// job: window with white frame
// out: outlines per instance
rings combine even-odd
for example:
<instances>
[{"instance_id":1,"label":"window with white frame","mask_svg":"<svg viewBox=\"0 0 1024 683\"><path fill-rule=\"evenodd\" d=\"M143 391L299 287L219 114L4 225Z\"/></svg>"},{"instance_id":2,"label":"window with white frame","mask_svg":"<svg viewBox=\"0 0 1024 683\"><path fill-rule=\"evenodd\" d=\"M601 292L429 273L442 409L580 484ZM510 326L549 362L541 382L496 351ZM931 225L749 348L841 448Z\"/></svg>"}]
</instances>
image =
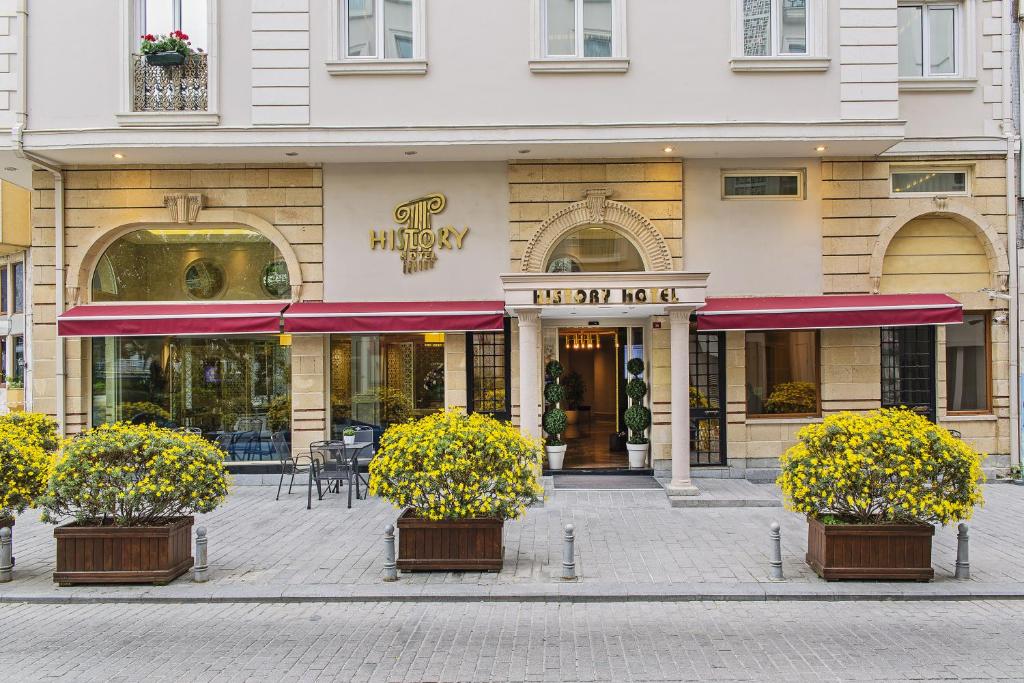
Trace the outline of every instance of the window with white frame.
<instances>
[{"instance_id":1,"label":"window with white frame","mask_svg":"<svg viewBox=\"0 0 1024 683\"><path fill-rule=\"evenodd\" d=\"M970 191L970 173L968 168L951 168L945 167L935 168L913 167L891 169L891 190L893 196L918 194L931 195L968 195Z\"/></svg>"},{"instance_id":2,"label":"window with white frame","mask_svg":"<svg viewBox=\"0 0 1024 683\"><path fill-rule=\"evenodd\" d=\"M804 170L767 171L722 171L722 199L804 199Z\"/></svg>"},{"instance_id":3,"label":"window with white frame","mask_svg":"<svg viewBox=\"0 0 1024 683\"><path fill-rule=\"evenodd\" d=\"M963 62L964 56L962 23L963 3L947 1L943 2L901 2L898 7L898 50L899 76L906 79L923 78L954 78L964 74Z\"/></svg>"},{"instance_id":4,"label":"window with white frame","mask_svg":"<svg viewBox=\"0 0 1024 683\"><path fill-rule=\"evenodd\" d=\"M340 4L340 24L341 47L339 58L343 60L404 60L421 59L423 55L422 16L422 0L337 0Z\"/></svg>"},{"instance_id":5,"label":"window with white frame","mask_svg":"<svg viewBox=\"0 0 1024 683\"><path fill-rule=\"evenodd\" d=\"M207 0L136 0L135 7L136 34L140 36L148 34L157 35L180 31L186 34L193 50L209 51L209 25Z\"/></svg>"},{"instance_id":6,"label":"window with white frame","mask_svg":"<svg viewBox=\"0 0 1024 683\"><path fill-rule=\"evenodd\" d=\"M612 58L618 54L619 47L616 43L617 0L541 0L542 18L543 56L551 58Z\"/></svg>"},{"instance_id":7,"label":"window with white frame","mask_svg":"<svg viewBox=\"0 0 1024 683\"><path fill-rule=\"evenodd\" d=\"M741 0L741 18L742 54L748 57L805 56L810 54L809 41L812 34L811 30L812 0Z\"/></svg>"}]
</instances>

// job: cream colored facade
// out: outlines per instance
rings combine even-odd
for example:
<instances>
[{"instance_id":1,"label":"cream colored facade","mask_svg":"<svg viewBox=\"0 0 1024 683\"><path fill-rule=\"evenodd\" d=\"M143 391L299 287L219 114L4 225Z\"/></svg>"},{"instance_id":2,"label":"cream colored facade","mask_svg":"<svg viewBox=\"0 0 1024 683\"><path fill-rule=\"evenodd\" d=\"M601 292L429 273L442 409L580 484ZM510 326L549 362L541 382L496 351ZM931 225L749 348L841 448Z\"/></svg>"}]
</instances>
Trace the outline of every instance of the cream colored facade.
<instances>
[{"instance_id":1,"label":"cream colored facade","mask_svg":"<svg viewBox=\"0 0 1024 683\"><path fill-rule=\"evenodd\" d=\"M1018 144L1010 106L1011 4L1000 0L958 0L958 73L939 79L900 75L897 0L809 0L806 55L745 55L741 1L696 3L615 0L614 48L607 59L553 58L544 55L542 2L413 2L412 30L418 33L410 60L352 60L342 53L337 0L207 0L208 59L201 106L167 112L142 104L134 54L141 4L131 0L30 0L30 13L0 4L0 71L9 66L0 91L0 124L13 129L1 176L32 188L31 388L33 407L60 416L68 433L89 427L91 372L88 341L56 336L56 316L74 306L93 304L89 285L102 251L135 228L235 227L256 230L279 250L289 272L290 302L502 301L510 322L509 413L525 431L540 436L542 364L553 355L552 335L572 322L569 312L527 302L523 292L573 280L541 276L558 241L580 226L604 224L634 244L646 271L597 280L615 290L651 282L686 293L675 305L575 311L586 322L642 328L651 389L651 465L684 489L694 476L769 477L801 426L831 413L882 405L880 328L822 329L819 338L820 416L772 418L747 415L746 332L729 330L724 337L725 463L689 470L688 318L707 298L946 293L989 320L989 407L974 414L947 415L946 329L938 328L934 346L936 419L990 454L994 471L1017 462L1018 313L1007 297L1017 286L1015 159ZM433 269L405 274L394 250L371 248L370 231L394 229L393 207L435 192L449 198L443 221L470 231L462 248L442 253ZM292 450L332 435L331 338L314 334L290 339ZM803 193L799 199L735 201L722 197L723 173L800 173ZM894 196L892 171L947 168L967 173L966 192ZM443 403L468 407L468 336L460 330L445 335ZM92 54L90 70L110 77L86 80L54 65L48 45L72 41L84 27L111 49Z\"/></svg>"}]
</instances>

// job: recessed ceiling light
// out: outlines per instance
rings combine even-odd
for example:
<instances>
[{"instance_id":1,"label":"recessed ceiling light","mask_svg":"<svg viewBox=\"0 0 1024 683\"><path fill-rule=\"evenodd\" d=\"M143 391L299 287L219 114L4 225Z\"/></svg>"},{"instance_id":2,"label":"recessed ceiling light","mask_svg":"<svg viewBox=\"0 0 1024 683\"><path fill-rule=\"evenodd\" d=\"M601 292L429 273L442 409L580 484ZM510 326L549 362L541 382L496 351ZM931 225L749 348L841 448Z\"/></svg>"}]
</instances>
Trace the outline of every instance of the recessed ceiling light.
<instances>
[{"instance_id":1,"label":"recessed ceiling light","mask_svg":"<svg viewBox=\"0 0 1024 683\"><path fill-rule=\"evenodd\" d=\"M411 150L407 151L406 151L403 153L407 156L413 156L417 154L417 151Z\"/></svg>"},{"instance_id":2,"label":"recessed ceiling light","mask_svg":"<svg viewBox=\"0 0 1024 683\"><path fill-rule=\"evenodd\" d=\"M299 153L294 151L285 152L286 157L287 156L292 157L298 156Z\"/></svg>"},{"instance_id":3,"label":"recessed ceiling light","mask_svg":"<svg viewBox=\"0 0 1024 683\"><path fill-rule=\"evenodd\" d=\"M820 145L815 148L818 153L826 151L826 146L822 145Z\"/></svg>"},{"instance_id":4,"label":"recessed ceiling light","mask_svg":"<svg viewBox=\"0 0 1024 683\"><path fill-rule=\"evenodd\" d=\"M671 146L666 146L663 151L666 153L670 153L674 152L674 148Z\"/></svg>"},{"instance_id":5,"label":"recessed ceiling light","mask_svg":"<svg viewBox=\"0 0 1024 683\"><path fill-rule=\"evenodd\" d=\"M114 153L113 156L113 158L118 159L123 159L124 157L125 156L121 153Z\"/></svg>"},{"instance_id":6,"label":"recessed ceiling light","mask_svg":"<svg viewBox=\"0 0 1024 683\"><path fill-rule=\"evenodd\" d=\"M532 151L529 149L522 149L518 150L518 153L522 155L523 154L528 154Z\"/></svg>"}]
</instances>

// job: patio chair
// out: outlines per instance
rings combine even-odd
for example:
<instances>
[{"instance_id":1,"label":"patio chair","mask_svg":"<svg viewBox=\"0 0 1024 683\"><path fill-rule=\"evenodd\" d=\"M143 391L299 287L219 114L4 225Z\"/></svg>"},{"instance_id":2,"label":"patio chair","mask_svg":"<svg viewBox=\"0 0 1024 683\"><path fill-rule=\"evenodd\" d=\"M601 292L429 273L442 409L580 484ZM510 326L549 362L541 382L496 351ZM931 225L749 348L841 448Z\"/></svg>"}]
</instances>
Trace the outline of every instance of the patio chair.
<instances>
[{"instance_id":1,"label":"patio chair","mask_svg":"<svg viewBox=\"0 0 1024 683\"><path fill-rule=\"evenodd\" d=\"M368 466L375 456L373 451L374 431L371 426L359 426L354 428L356 432L354 444L346 447L346 451L352 451L349 460L356 489L356 496L357 500L361 497L365 499L368 494L368 480L362 475L362 470L368 470ZM360 496L360 482L365 488L365 493Z\"/></svg>"},{"instance_id":2,"label":"patio chair","mask_svg":"<svg viewBox=\"0 0 1024 683\"><path fill-rule=\"evenodd\" d=\"M308 473L310 466L307 456L294 457L289 443L282 432L272 433L271 440L274 451L281 465L281 475L275 500L279 500L286 466L291 472L288 494L290 495L296 474Z\"/></svg>"},{"instance_id":3,"label":"patio chair","mask_svg":"<svg viewBox=\"0 0 1024 683\"><path fill-rule=\"evenodd\" d=\"M331 491L340 492L341 483L345 481L348 485L348 507L351 508L353 479L351 463L345 459L345 447L343 441L318 441L310 444L310 454L311 466L307 497L307 509L311 509L311 496L312 488L315 482L318 494L318 500L323 500L324 484L327 492Z\"/></svg>"}]
</instances>

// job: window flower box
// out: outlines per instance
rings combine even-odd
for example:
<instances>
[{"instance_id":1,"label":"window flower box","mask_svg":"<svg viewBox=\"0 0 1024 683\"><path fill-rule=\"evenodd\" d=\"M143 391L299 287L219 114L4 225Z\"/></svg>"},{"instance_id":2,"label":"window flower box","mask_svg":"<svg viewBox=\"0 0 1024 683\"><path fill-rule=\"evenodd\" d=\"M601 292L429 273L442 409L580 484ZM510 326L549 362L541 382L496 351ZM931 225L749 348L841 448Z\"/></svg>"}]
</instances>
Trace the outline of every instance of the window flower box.
<instances>
[{"instance_id":1,"label":"window flower box","mask_svg":"<svg viewBox=\"0 0 1024 683\"><path fill-rule=\"evenodd\" d=\"M163 66L180 65L185 62L186 56L176 51L164 51L145 55L146 64L150 66Z\"/></svg>"}]
</instances>

